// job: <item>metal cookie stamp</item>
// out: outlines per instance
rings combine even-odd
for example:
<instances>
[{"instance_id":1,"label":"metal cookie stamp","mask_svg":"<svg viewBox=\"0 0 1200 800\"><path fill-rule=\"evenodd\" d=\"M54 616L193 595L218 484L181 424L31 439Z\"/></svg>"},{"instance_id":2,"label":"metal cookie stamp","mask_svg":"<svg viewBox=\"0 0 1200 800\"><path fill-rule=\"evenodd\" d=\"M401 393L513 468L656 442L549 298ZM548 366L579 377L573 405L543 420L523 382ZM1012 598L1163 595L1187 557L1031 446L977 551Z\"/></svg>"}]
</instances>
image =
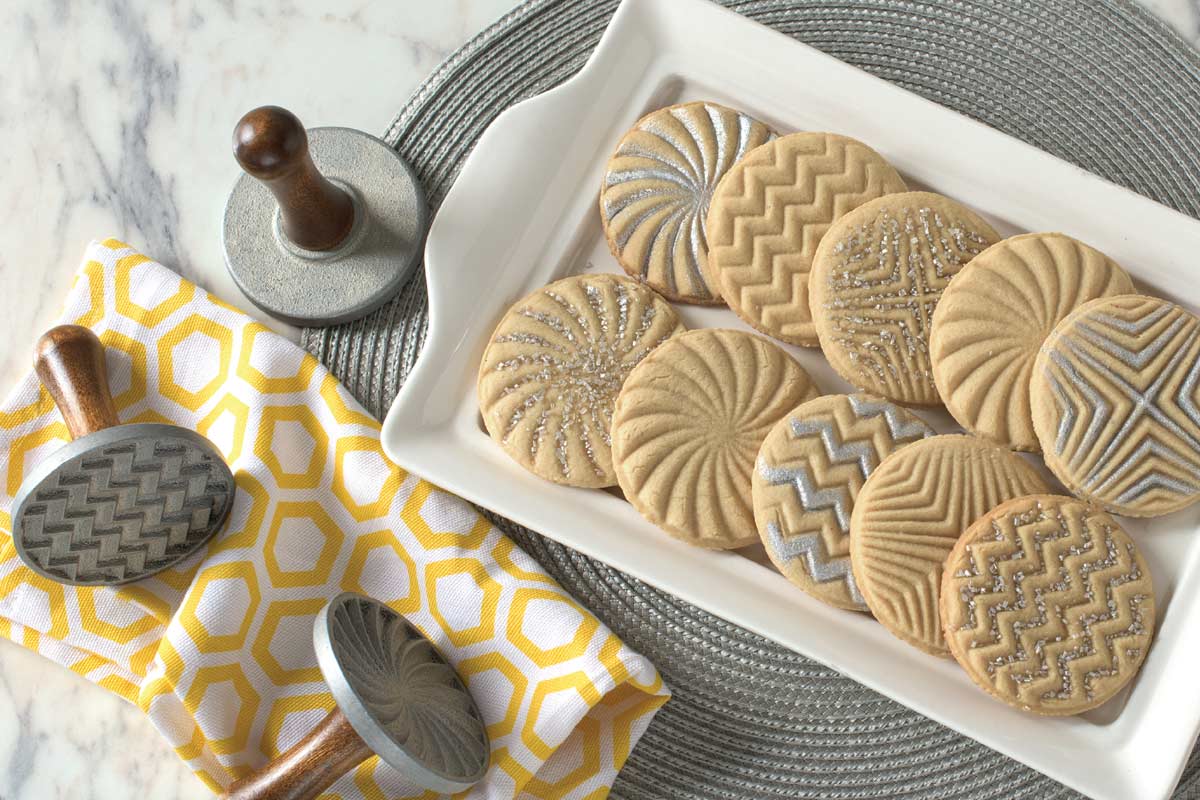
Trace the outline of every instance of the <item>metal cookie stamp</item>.
<instances>
[{"instance_id":1,"label":"metal cookie stamp","mask_svg":"<svg viewBox=\"0 0 1200 800\"><path fill-rule=\"evenodd\" d=\"M223 797L234 800L307 800L318 796L343 775L374 754L415 783L440 795L465 791L483 778L489 764L489 741L480 711L455 671L424 636L403 617L381 603L351 592L334 597L317 615L314 625L314 643L318 664L337 706L305 737L260 770L234 783Z\"/></svg>"},{"instance_id":2,"label":"metal cookie stamp","mask_svg":"<svg viewBox=\"0 0 1200 800\"><path fill-rule=\"evenodd\" d=\"M13 502L13 537L18 555L32 570L52 580L73 585L112 585L138 580L169 567L197 551L221 528L233 503L236 483L228 466L212 442L191 430L168 424L145 423L120 425L108 385L103 345L90 329L66 324L48 331L35 346L35 370L59 409L74 440L38 463L27 475Z\"/></svg>"},{"instance_id":3,"label":"metal cookie stamp","mask_svg":"<svg viewBox=\"0 0 1200 800\"><path fill-rule=\"evenodd\" d=\"M390 146L373 136L346 127L305 128L289 110L266 105L246 113L234 130L234 154L245 173L238 180L226 204L223 233L227 266L234 280L250 300L270 315L293 324L315 326L339 324L367 315L391 298L410 277L421 256L428 215L423 190L412 170Z\"/></svg>"}]
</instances>

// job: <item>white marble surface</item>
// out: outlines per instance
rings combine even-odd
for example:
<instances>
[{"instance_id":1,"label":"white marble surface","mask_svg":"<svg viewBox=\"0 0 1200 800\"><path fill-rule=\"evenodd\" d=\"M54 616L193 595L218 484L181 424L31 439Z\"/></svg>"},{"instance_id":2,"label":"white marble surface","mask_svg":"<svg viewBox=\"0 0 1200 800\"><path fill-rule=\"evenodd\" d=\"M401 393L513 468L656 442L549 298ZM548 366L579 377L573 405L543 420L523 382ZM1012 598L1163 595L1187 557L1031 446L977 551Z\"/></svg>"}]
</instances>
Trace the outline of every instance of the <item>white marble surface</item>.
<instances>
[{"instance_id":1,"label":"white marble surface","mask_svg":"<svg viewBox=\"0 0 1200 800\"><path fill-rule=\"evenodd\" d=\"M232 124L246 109L268 102L292 108L308 125L346 125L379 134L406 97L444 56L517 4L517 0L341 0L106 0L7 0L0 32L0 152L5 178L0 184L0 211L7 236L0 254L0 314L7 344L0 349L0 392L26 367L30 342L52 321L87 240L116 235L230 300L247 307L224 270L219 237L219 215L237 170L228 150ZM209 791L187 771L136 708L8 642L0 641L0 800L97 797L207 798ZM1200 0L1139 0L1173 24L1188 40L1200 45Z\"/></svg>"}]
</instances>

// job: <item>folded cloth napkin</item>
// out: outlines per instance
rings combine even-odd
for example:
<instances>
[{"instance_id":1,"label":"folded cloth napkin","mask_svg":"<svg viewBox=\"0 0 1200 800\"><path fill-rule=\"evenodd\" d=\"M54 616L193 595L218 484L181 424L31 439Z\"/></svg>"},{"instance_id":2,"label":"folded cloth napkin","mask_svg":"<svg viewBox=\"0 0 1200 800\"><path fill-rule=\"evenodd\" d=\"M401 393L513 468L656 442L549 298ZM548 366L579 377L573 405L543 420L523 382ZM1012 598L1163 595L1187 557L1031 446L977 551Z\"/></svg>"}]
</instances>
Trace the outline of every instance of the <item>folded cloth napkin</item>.
<instances>
[{"instance_id":1,"label":"folded cloth napkin","mask_svg":"<svg viewBox=\"0 0 1200 800\"><path fill-rule=\"evenodd\" d=\"M34 375L26 375L0 409L0 634L42 654L142 707L179 755L214 792L291 746L332 707L312 648L312 617L330 596L353 590L385 601L431 637L464 678L487 721L493 751L486 779L465 798L601 798L668 692L651 663L627 647L469 505L390 464L380 449L379 426L314 358L231 307L118 241L91 243L65 307L62 321L90 326L105 344L113 393L122 421L166 421L199 431L221 448L236 475L238 494L227 526L205 549L176 568L119 588L75 588L46 581L23 566L11 541L11 503L26 472L70 437L54 406ZM341 798L421 797L422 793L374 757L330 789Z\"/></svg>"}]
</instances>

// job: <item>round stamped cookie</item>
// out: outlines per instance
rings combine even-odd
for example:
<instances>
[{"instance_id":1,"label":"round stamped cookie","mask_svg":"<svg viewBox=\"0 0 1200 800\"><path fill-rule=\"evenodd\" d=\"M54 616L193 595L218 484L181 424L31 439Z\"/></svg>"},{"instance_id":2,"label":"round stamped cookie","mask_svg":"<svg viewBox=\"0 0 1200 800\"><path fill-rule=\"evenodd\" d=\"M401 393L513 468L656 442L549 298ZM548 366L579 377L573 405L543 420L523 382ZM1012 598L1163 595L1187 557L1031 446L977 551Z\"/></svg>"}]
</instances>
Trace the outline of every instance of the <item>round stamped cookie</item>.
<instances>
[{"instance_id":1,"label":"round stamped cookie","mask_svg":"<svg viewBox=\"0 0 1200 800\"><path fill-rule=\"evenodd\" d=\"M944 656L949 652L942 633L938 598L944 562L960 535L979 517L1007 500L1048 491L1047 486L1031 465L1009 450L963 434L931 437L904 447L885 459L867 480L857 498L851 520L851 561L856 582L874 616L895 635L929 654Z\"/></svg>"},{"instance_id":2,"label":"round stamped cookie","mask_svg":"<svg viewBox=\"0 0 1200 800\"><path fill-rule=\"evenodd\" d=\"M612 430L614 464L619 483L627 499L649 520L675 537L696 545L717 549L738 548L758 541L751 500L751 481L758 448L774 424L796 406L819 395L805 370L779 347L760 337L735 330L706 329L688 332L665 343L634 369L618 396Z\"/></svg>"},{"instance_id":3,"label":"round stamped cookie","mask_svg":"<svg viewBox=\"0 0 1200 800\"><path fill-rule=\"evenodd\" d=\"M1146 518L1174 512L1200 500L1200 319L1168 301L1136 294L1092 300L1064 319L1047 338L1034 364L1031 397L1034 426L1048 466L1070 491L1122 515Z\"/></svg>"},{"instance_id":4,"label":"round stamped cookie","mask_svg":"<svg viewBox=\"0 0 1200 800\"><path fill-rule=\"evenodd\" d=\"M1015 499L994 509L967 529L946 561L940 600L945 634L953 656L977 684L994 697L1020 709L1044 715L1074 715L1102 705L1132 679L1142 665L1154 633L1156 610L1150 571L1133 541L1105 511L1074 498L1043 495Z\"/></svg>"},{"instance_id":5,"label":"round stamped cookie","mask_svg":"<svg viewBox=\"0 0 1200 800\"><path fill-rule=\"evenodd\" d=\"M760 448L751 485L755 521L766 550L774 565L793 583L824 602L840 608L863 611L869 610L854 580L850 562L850 522L855 500L865 480L884 458L909 443L935 435L934 430L914 414L887 401L867 395L827 395L800 405L772 428Z\"/></svg>"},{"instance_id":6,"label":"round stamped cookie","mask_svg":"<svg viewBox=\"0 0 1200 800\"><path fill-rule=\"evenodd\" d=\"M752 149L768 141L773 135L767 126L740 112L711 102L693 102L662 108L644 117L624 136L608 164L600 194L600 213L609 246L622 268L674 301L718 305L722 298L708 276L706 238L704 224L712 192L728 169Z\"/></svg>"},{"instance_id":7,"label":"round stamped cookie","mask_svg":"<svg viewBox=\"0 0 1200 800\"><path fill-rule=\"evenodd\" d=\"M964 428L989 440L1021 451L1039 451L1030 405L1030 382L1034 361L1042 344L1058 322L1083 303L1102 297L1133 293L1133 283L1121 267L1098 250L1061 233L1033 233L1007 238L979 254L946 288L933 315L930 349L935 384L949 411Z\"/></svg>"},{"instance_id":8,"label":"round stamped cookie","mask_svg":"<svg viewBox=\"0 0 1200 800\"><path fill-rule=\"evenodd\" d=\"M501 320L486 349L479 369L478 398L486 429L515 461L542 478L561 484L597 488L616 484L612 462L610 428L615 399L628 373L655 347L684 329L672 306L645 286L623 276L591 274L568 277L537 290L514 305Z\"/></svg>"},{"instance_id":9,"label":"round stamped cookie","mask_svg":"<svg viewBox=\"0 0 1200 800\"><path fill-rule=\"evenodd\" d=\"M810 309L808 285L812 261L822 237L836 219L868 201L890 193L906 192L906 185L896 170L871 148L855 139L830 133L803 132L783 136L753 150L727 172L714 193L706 224L709 271L727 304L746 322L770 336L795 345L816 346L817 336Z\"/></svg>"},{"instance_id":10,"label":"round stamped cookie","mask_svg":"<svg viewBox=\"0 0 1200 800\"><path fill-rule=\"evenodd\" d=\"M951 199L925 191L887 195L865 204L841 217L827 232L818 249L810 281L810 302L820 345L835 370L852 384L900 403L936 406L940 401L930 365L928 341L931 317L944 289L965 264L1001 237L978 215Z\"/></svg>"}]
</instances>

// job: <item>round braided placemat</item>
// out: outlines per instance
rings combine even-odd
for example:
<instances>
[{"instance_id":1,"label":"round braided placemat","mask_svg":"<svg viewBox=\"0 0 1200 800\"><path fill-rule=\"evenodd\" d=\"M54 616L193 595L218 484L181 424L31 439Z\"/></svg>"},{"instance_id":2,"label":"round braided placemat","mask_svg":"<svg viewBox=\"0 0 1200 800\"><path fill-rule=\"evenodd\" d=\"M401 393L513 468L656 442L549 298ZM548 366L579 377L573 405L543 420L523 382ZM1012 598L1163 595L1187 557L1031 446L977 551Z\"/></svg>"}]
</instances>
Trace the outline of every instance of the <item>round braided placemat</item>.
<instances>
[{"instance_id":1,"label":"round braided placemat","mask_svg":"<svg viewBox=\"0 0 1200 800\"><path fill-rule=\"evenodd\" d=\"M660 712L617 780L616 798L1066 798L1076 793L815 663L540 536L498 519L518 543L630 644L656 662L676 696ZM724 0L725 5L859 67L977 119L1193 216L1200 216L1200 55L1143 9L1125 0ZM385 135L418 171L436 211L468 152L489 123L506 107L557 85L579 69L594 47L617 4L616 0L534 0L519 7L450 58L413 96ZM305 330L302 340L374 414L383 416L420 350L426 325L424 275L414 279L395 301L364 320L335 328ZM1189 798L1200 790L1200 757L1192 757L1176 795Z\"/></svg>"}]
</instances>

